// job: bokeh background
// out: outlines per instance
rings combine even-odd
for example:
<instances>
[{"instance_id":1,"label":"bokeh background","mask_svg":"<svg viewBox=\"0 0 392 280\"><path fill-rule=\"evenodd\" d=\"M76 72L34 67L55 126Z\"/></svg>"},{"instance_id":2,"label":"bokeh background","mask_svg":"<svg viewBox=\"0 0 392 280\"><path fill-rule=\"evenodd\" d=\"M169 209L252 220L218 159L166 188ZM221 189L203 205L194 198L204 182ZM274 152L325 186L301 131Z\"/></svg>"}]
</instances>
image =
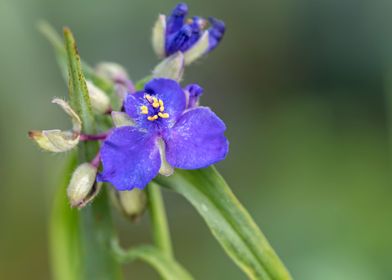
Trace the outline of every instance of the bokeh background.
<instances>
[{"instance_id":1,"label":"bokeh background","mask_svg":"<svg viewBox=\"0 0 392 280\"><path fill-rule=\"evenodd\" d=\"M256 0L233 1L229 0L188 0L192 14L217 16L227 22L227 33L220 47L210 55L186 71L185 82L198 82L206 89L202 102L212 107L228 126L227 135L231 143L230 155L218 167L237 195L253 216L296 279L307 280L367 280L392 279L392 217L389 136L392 102L388 104L388 74L392 68L392 2L388 0L280 0L276 1ZM60 31L63 25L71 27L77 39L81 56L92 65L102 61L114 61L124 65L134 80L142 78L157 62L150 45L150 31L158 13L167 13L177 1L32 0L0 0L0 279L50 279L47 227L57 179L66 156L41 152L27 138L28 129L68 128L69 124L63 112L49 102L53 96L66 97L67 89L58 70L52 48L37 31L36 24L39 19L46 19ZM195 210L176 194L165 192L176 255L197 279L245 279L241 272L222 251ZM117 225L126 244L131 245L151 240L146 217L137 225L130 224L115 212ZM128 279L158 279L157 275L144 263L132 263L125 268Z\"/></svg>"}]
</instances>

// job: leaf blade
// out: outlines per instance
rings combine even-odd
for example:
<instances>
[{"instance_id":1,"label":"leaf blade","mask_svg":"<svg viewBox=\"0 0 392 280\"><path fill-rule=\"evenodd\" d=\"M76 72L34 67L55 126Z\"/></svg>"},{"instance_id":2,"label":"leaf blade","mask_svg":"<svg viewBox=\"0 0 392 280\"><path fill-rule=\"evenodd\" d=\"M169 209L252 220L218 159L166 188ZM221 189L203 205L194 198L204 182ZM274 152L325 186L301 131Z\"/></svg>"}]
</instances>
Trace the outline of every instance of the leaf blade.
<instances>
[{"instance_id":1,"label":"leaf blade","mask_svg":"<svg viewBox=\"0 0 392 280\"><path fill-rule=\"evenodd\" d=\"M94 202L81 210L79 215L79 229L82 260L82 279L95 279L99 280L110 279L121 279L121 268L110 251L110 247L111 241L115 234L111 217L106 188L103 188L100 193L94 200ZM87 134L96 134L96 125L90 102L89 96L85 79L83 73L79 55L73 35L69 29L65 27L64 32L65 48L67 55L69 78L69 93L70 103L73 108L78 114L82 121L82 131ZM81 142L78 150L79 158L79 163L89 162L93 159L98 151L98 143L94 142Z\"/></svg>"},{"instance_id":2,"label":"leaf blade","mask_svg":"<svg viewBox=\"0 0 392 280\"><path fill-rule=\"evenodd\" d=\"M287 280L292 278L258 227L249 214L234 195L223 179L213 166L205 169L187 171L189 170L178 170L170 177L166 177L160 176L156 179L159 184L175 191L184 196L196 209L204 219L214 236L234 262L247 274L250 279L271 279Z\"/></svg>"},{"instance_id":3,"label":"leaf blade","mask_svg":"<svg viewBox=\"0 0 392 280\"><path fill-rule=\"evenodd\" d=\"M87 87L81 65L80 57L77 48L75 40L69 28L64 28L64 32L65 46L67 55L69 78L69 95L71 106L75 109L82 120L83 132L91 134L96 132L95 129L95 123Z\"/></svg>"}]
</instances>

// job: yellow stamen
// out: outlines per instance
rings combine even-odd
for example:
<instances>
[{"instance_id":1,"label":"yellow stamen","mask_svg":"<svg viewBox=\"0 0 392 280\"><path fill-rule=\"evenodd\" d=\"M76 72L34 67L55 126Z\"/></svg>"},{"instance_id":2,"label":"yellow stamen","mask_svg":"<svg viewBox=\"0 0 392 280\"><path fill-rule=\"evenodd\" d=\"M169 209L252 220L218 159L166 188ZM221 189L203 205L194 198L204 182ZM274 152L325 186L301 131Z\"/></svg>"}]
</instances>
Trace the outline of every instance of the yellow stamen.
<instances>
[{"instance_id":1,"label":"yellow stamen","mask_svg":"<svg viewBox=\"0 0 392 280\"><path fill-rule=\"evenodd\" d=\"M154 120L158 119L158 115L153 115L155 116L148 116L147 120L148 119L150 121L156 121Z\"/></svg>"},{"instance_id":2,"label":"yellow stamen","mask_svg":"<svg viewBox=\"0 0 392 280\"><path fill-rule=\"evenodd\" d=\"M160 108L160 112L163 112L165 108L163 107L165 106L161 106Z\"/></svg>"},{"instance_id":3,"label":"yellow stamen","mask_svg":"<svg viewBox=\"0 0 392 280\"><path fill-rule=\"evenodd\" d=\"M159 105L163 107L164 105L163 101L160 99L159 100Z\"/></svg>"},{"instance_id":4,"label":"yellow stamen","mask_svg":"<svg viewBox=\"0 0 392 280\"><path fill-rule=\"evenodd\" d=\"M159 117L164 118L164 119L169 118L169 114L167 113L163 113L159 112L158 115Z\"/></svg>"},{"instance_id":5,"label":"yellow stamen","mask_svg":"<svg viewBox=\"0 0 392 280\"><path fill-rule=\"evenodd\" d=\"M151 103L152 103L152 99L150 95L148 94L147 93L144 97Z\"/></svg>"},{"instance_id":6,"label":"yellow stamen","mask_svg":"<svg viewBox=\"0 0 392 280\"><path fill-rule=\"evenodd\" d=\"M152 105L154 108L158 108L160 105L157 98L156 97L152 97L153 102Z\"/></svg>"},{"instance_id":7,"label":"yellow stamen","mask_svg":"<svg viewBox=\"0 0 392 280\"><path fill-rule=\"evenodd\" d=\"M140 107L141 111L141 114L148 114L148 110L147 106L144 105Z\"/></svg>"}]
</instances>

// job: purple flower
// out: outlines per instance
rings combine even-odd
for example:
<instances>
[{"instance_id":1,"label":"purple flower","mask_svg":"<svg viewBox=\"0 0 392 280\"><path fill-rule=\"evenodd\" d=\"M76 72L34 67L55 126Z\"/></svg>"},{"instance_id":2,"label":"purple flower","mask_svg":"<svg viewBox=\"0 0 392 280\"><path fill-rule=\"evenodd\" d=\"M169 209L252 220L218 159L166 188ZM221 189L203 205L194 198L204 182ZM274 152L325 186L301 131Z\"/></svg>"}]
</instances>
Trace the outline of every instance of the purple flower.
<instances>
[{"instance_id":1,"label":"purple flower","mask_svg":"<svg viewBox=\"0 0 392 280\"><path fill-rule=\"evenodd\" d=\"M135 126L127 126L115 128L111 134L104 142L101 149L101 158L103 166L103 172L98 176L98 180L112 183L119 190L130 190L134 188L143 189L159 172L164 163L176 168L189 169L204 168L225 158L228 151L228 142L224 135L226 127L222 120L217 117L209 108L196 106L197 100L203 90L198 85L189 85L184 92L176 81L162 78L152 80L146 84L144 91L128 94L124 104L125 112L135 121Z\"/></svg>"},{"instance_id":2,"label":"purple flower","mask_svg":"<svg viewBox=\"0 0 392 280\"><path fill-rule=\"evenodd\" d=\"M167 18L164 16L160 16L154 29L153 41L154 47L159 56L169 56L179 51L185 54L186 65L190 63L202 55L209 52L217 47L223 36L225 31L225 26L223 21L210 17L208 21L203 18L196 16L190 18L186 18L189 9L185 3L180 3L175 7Z\"/></svg>"}]
</instances>

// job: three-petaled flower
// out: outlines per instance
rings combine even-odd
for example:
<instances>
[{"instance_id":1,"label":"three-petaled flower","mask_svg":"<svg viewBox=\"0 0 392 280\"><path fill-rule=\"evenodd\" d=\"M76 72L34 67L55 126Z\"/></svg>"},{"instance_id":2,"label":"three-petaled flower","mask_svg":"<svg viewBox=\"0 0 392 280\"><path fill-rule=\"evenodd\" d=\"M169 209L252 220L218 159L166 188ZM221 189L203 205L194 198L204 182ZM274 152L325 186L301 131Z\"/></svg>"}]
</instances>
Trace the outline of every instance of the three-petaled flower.
<instances>
[{"instance_id":1,"label":"three-petaled flower","mask_svg":"<svg viewBox=\"0 0 392 280\"><path fill-rule=\"evenodd\" d=\"M185 57L185 63L189 64L194 61L194 60L216 48L223 36L225 31L225 26L224 22L215 18L211 17L207 20L198 16L195 16L191 18L186 18L188 13L188 6L184 3L180 3L174 8L169 16L160 15L154 28L153 37L153 42L154 48L157 54L162 57L167 57L179 51L184 53Z\"/></svg>"},{"instance_id":2,"label":"three-petaled flower","mask_svg":"<svg viewBox=\"0 0 392 280\"><path fill-rule=\"evenodd\" d=\"M206 167L224 159L228 151L228 142L224 135L226 127L222 120L215 115L208 107L198 107L198 99L203 90L197 85L190 85L183 90L177 82L173 80L160 78L151 80L145 87L143 91L128 95L124 103L124 110L134 122L135 126L116 127L103 144L100 151L103 170L98 176L98 180L112 183L119 190L130 190L134 188L142 189L158 174L163 164L168 164L173 167L184 169L196 169Z\"/></svg>"}]
</instances>

